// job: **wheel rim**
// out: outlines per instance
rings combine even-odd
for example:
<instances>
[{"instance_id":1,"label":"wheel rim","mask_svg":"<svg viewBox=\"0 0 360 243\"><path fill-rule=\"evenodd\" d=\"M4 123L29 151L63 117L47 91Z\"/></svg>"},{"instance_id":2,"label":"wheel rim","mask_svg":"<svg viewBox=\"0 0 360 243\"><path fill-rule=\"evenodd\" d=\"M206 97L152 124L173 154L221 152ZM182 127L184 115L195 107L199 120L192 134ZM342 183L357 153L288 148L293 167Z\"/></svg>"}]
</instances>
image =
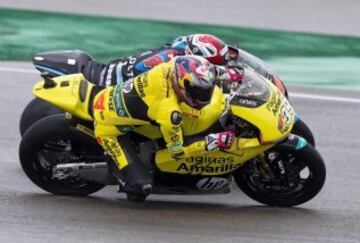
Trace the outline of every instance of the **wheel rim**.
<instances>
[{"instance_id":1,"label":"wheel rim","mask_svg":"<svg viewBox=\"0 0 360 243\"><path fill-rule=\"evenodd\" d=\"M59 179L53 177L52 169L55 165L68 163L85 162L91 162L86 160L86 156L87 152L86 148L80 146L75 142L73 142L69 139L57 138L59 139L50 139L46 140L38 150L34 157L32 166L42 180L50 182L52 186L61 188L65 189L71 189L82 188L88 185L90 182L83 180L77 177L73 177L59 180Z\"/></svg>"},{"instance_id":2,"label":"wheel rim","mask_svg":"<svg viewBox=\"0 0 360 243\"><path fill-rule=\"evenodd\" d=\"M311 183L314 177L313 171L307 165L306 161L300 159L290 153L286 154L277 154L276 158L269 161L268 155L271 155L276 152L273 151L266 153L267 158L266 159L273 171L275 171L275 177L266 176L261 169L258 158L253 160L254 161L249 162L243 173L244 180L253 191L274 199L279 200L291 197L292 198L300 197L306 193L308 183Z\"/></svg>"}]
</instances>

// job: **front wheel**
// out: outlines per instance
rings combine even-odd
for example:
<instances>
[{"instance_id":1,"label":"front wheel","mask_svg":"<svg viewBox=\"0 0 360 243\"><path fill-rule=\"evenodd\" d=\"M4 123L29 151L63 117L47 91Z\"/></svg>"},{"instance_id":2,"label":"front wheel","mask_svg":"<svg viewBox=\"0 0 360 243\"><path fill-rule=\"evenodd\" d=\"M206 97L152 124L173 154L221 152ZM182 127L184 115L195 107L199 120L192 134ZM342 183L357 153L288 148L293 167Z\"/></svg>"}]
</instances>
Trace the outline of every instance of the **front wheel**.
<instances>
[{"instance_id":1,"label":"front wheel","mask_svg":"<svg viewBox=\"0 0 360 243\"><path fill-rule=\"evenodd\" d=\"M302 137L307 140L308 143L315 147L315 139L312 132L305 122L299 119L294 123L293 129L292 127L291 133Z\"/></svg>"},{"instance_id":2,"label":"front wheel","mask_svg":"<svg viewBox=\"0 0 360 243\"><path fill-rule=\"evenodd\" d=\"M82 162L89 163L101 161L103 158L103 151L94 139L74 129L70 129L63 114L59 114L43 118L30 127L24 135L20 144L19 152L19 156L22 168L31 181L44 190L54 194L80 196L84 196L95 192L103 188L104 185L74 177L60 179L53 177L52 169L55 165L69 163L78 163Z\"/></svg>"},{"instance_id":3,"label":"front wheel","mask_svg":"<svg viewBox=\"0 0 360 243\"><path fill-rule=\"evenodd\" d=\"M317 195L323 186L326 178L326 169L323 160L318 152L311 146L311 145L308 145L300 150L279 151L275 148L265 152L263 156L250 161L234 173L234 178L237 184L242 191L251 198L261 203L273 206L295 206L307 202ZM264 169L261 159L266 161L269 168ZM271 175L268 174L269 169L272 171Z\"/></svg>"}]
</instances>

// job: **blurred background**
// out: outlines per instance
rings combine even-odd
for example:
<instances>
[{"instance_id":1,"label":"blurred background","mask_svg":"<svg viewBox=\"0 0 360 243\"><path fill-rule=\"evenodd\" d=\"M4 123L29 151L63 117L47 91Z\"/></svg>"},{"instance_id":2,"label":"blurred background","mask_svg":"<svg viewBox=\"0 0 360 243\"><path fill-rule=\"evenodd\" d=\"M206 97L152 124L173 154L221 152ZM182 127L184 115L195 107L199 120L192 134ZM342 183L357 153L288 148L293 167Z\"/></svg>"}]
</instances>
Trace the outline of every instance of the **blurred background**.
<instances>
[{"instance_id":1,"label":"blurred background","mask_svg":"<svg viewBox=\"0 0 360 243\"><path fill-rule=\"evenodd\" d=\"M360 197L359 188L360 108L360 0L304 0L300 1L278 0L63 0L0 0L0 179L0 242L157 242L181 241L190 242L360 242ZM134 204L126 201L124 195L116 194L117 188L109 187L87 198L79 198L50 195L37 187L26 178L19 164L18 147L20 140L18 121L25 106L33 97L31 92L33 84L41 78L31 63L32 54L43 51L67 49L79 49L90 53L97 60L106 63L112 59L159 47L179 36L193 33L210 33L263 59L277 71L290 92L290 101L305 122L309 125L315 136L317 147L324 159L327 167L327 179L323 190L310 202L295 208L280 208L263 206L250 199L234 188L235 193L210 196L173 196L151 195L145 204Z\"/></svg>"},{"instance_id":2,"label":"blurred background","mask_svg":"<svg viewBox=\"0 0 360 243\"><path fill-rule=\"evenodd\" d=\"M226 41L260 57L270 63L288 84L325 86L329 87L359 89L360 83L357 73L360 62L360 17L358 13L360 2L355 0L347 0L342 2L323 0L288 1L284 0L262 1L238 0L212 1L201 0L193 2L186 0L173 1L159 0L120 1L110 0L97 1L93 0L62 1L52 0L45 1L33 0L0 0L0 60L30 60L32 54L40 51L60 49L79 49L89 52L100 61L106 62L114 58L133 54L139 51L160 47L178 36L199 32L215 34Z\"/></svg>"}]
</instances>

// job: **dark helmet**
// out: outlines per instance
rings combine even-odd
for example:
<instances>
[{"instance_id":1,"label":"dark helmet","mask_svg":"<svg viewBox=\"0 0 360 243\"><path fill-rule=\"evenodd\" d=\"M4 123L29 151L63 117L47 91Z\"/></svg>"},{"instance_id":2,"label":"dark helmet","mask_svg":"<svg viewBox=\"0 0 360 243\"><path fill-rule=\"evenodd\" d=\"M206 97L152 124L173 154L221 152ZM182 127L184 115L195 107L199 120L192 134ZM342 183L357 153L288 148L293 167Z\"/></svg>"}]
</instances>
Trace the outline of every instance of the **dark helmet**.
<instances>
[{"instance_id":1,"label":"dark helmet","mask_svg":"<svg viewBox=\"0 0 360 243\"><path fill-rule=\"evenodd\" d=\"M174 91L181 101L183 101L193 108L200 109L206 105L210 103L210 102L215 84L215 67L205 59L201 57L197 56L179 56L174 59L174 76L172 84Z\"/></svg>"}]
</instances>

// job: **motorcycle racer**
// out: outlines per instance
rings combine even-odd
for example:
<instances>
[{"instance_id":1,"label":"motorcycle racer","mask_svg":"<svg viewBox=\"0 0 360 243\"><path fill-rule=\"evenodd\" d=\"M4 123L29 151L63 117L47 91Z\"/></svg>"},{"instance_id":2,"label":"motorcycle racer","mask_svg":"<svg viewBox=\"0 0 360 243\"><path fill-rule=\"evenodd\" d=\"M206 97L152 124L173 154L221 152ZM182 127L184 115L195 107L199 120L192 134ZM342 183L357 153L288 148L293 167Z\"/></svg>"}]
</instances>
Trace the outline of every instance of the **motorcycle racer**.
<instances>
[{"instance_id":1,"label":"motorcycle racer","mask_svg":"<svg viewBox=\"0 0 360 243\"><path fill-rule=\"evenodd\" d=\"M182 49L187 55L198 55L203 57L212 63L216 65L226 66L230 69L240 66L240 67L250 69L273 82L280 90L283 94L287 96L287 92L284 85L277 74L274 73L267 64L260 59L249 53L236 47L228 45L223 41L217 37L209 34L195 34L176 38L169 46ZM229 80L230 83L234 81Z\"/></svg>"},{"instance_id":2,"label":"motorcycle racer","mask_svg":"<svg viewBox=\"0 0 360 243\"><path fill-rule=\"evenodd\" d=\"M218 65L226 65L226 61L228 58L228 48L226 44L218 38L214 36L206 34L195 34L186 37L178 38L175 40L173 45L168 45L162 48L150 51L143 52L137 55L111 61L103 70L103 74L100 78L99 83L100 86L107 86L119 84L142 73L147 71L159 64L167 62L176 56L191 55L197 55L205 58L212 63Z\"/></svg>"},{"instance_id":3,"label":"motorcycle racer","mask_svg":"<svg viewBox=\"0 0 360 243\"><path fill-rule=\"evenodd\" d=\"M93 115L95 122L95 134L99 143L112 159L114 163L112 163L113 172L130 200L143 201L152 190L152 180L146 168L139 162L132 146L131 137L127 132L134 126L154 124L158 126L171 156L176 159L183 158L206 151L230 148L235 135L229 131L208 135L205 139L193 143L187 146L183 146L182 120L182 112L179 103L184 102L189 106L196 109L200 109L210 103L216 77L216 67L203 58L196 56L178 56L166 63L160 65L122 84L105 88L96 95L93 101Z\"/></svg>"},{"instance_id":4,"label":"motorcycle racer","mask_svg":"<svg viewBox=\"0 0 360 243\"><path fill-rule=\"evenodd\" d=\"M192 35L176 38L173 43L159 49L143 52L137 55L131 56L124 58L113 60L103 68L98 85L104 87L121 84L127 80L147 71L156 66L162 63L168 62L168 61L177 56L190 55L195 55L204 57L211 63L220 66L226 66L230 73L237 73L236 63L235 59L239 57L234 57L234 51L229 52L229 47L220 39L212 35L206 34L194 34ZM227 82L236 82L236 79L232 80L231 79ZM216 69L221 71L221 68Z\"/></svg>"}]
</instances>

